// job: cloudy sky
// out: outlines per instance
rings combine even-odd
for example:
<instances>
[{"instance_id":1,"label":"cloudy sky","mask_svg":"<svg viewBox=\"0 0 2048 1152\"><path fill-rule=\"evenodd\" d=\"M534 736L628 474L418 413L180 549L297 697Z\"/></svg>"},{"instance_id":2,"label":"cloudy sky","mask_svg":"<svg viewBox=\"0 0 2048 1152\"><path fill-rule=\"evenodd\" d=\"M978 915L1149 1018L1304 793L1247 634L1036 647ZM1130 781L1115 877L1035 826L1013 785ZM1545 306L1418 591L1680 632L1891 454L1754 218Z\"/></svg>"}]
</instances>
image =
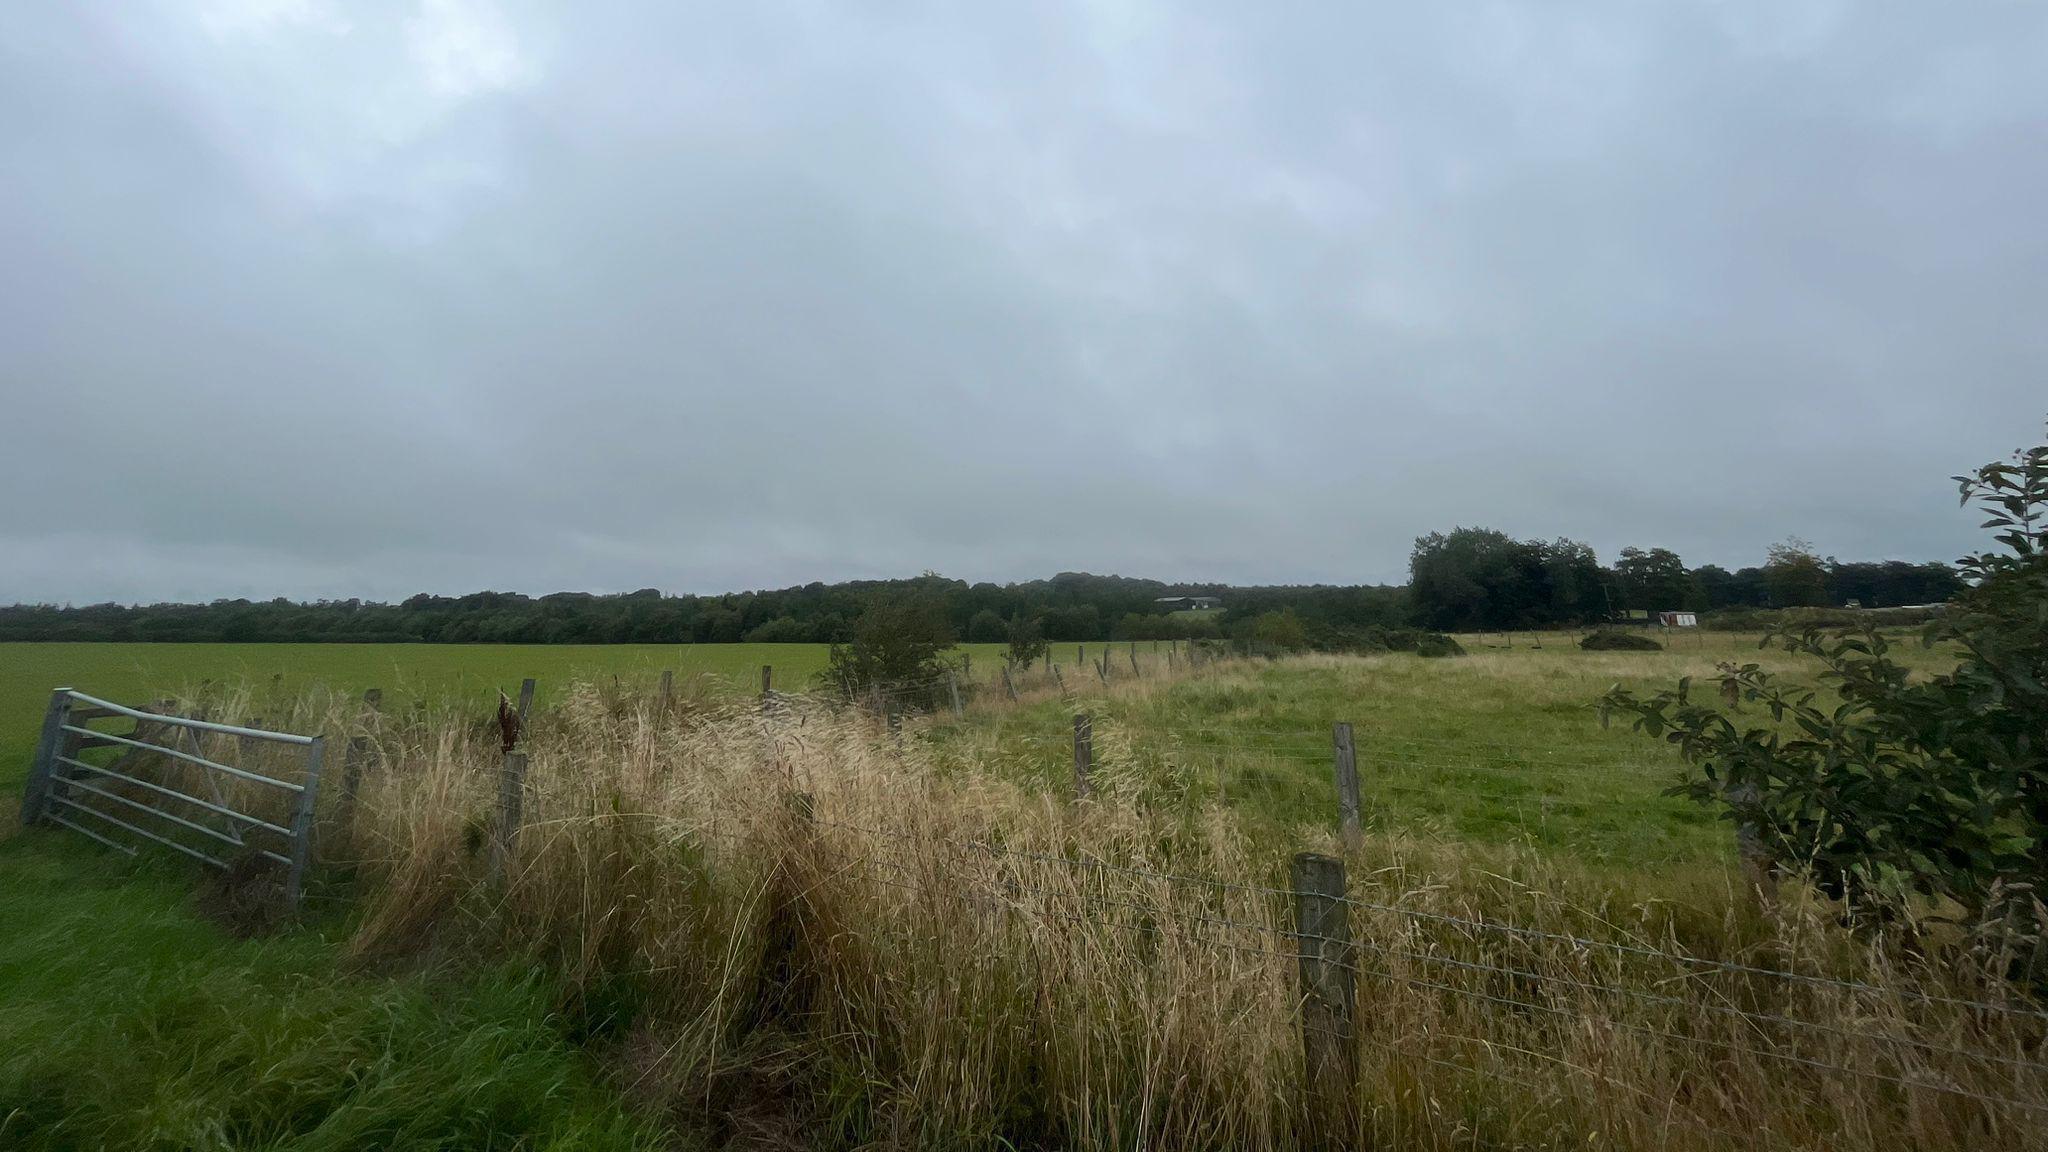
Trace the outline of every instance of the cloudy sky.
<instances>
[{"instance_id":1,"label":"cloudy sky","mask_svg":"<svg viewBox=\"0 0 2048 1152\"><path fill-rule=\"evenodd\" d=\"M1006 581L1070 570L1255 582L1401 580L1414 536L1464 523L1743 565L1795 532L1842 558L1953 558L1976 537L1945 477L2034 441L2048 407L2048 9L2032 4L1663 3L1565 4L746 4L142 0L13 6L0 36L0 602L569 589L710 591L924 571Z\"/></svg>"}]
</instances>

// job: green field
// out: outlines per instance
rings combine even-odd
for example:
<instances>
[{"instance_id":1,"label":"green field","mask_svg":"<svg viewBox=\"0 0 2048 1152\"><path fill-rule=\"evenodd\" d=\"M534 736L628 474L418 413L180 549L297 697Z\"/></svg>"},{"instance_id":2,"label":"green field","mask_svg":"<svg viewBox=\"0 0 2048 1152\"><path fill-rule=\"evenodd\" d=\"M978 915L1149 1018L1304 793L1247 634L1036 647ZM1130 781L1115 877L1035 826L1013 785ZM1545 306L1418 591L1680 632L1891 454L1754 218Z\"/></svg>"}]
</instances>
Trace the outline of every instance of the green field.
<instances>
[{"instance_id":1,"label":"green field","mask_svg":"<svg viewBox=\"0 0 2048 1152\"><path fill-rule=\"evenodd\" d=\"M128 704L188 691L204 680L267 686L275 677L286 692L317 682L352 691L378 686L394 704L409 697L456 698L488 704L497 690L516 692L522 677L536 677L541 707L566 682L615 678L653 686L664 668L675 671L681 689L740 695L757 689L761 665L772 665L777 687L803 689L826 664L827 646L810 644L637 645L230 644L0 643L0 790L17 790L51 689L64 686ZM978 664L993 668L1000 645L965 645Z\"/></svg>"},{"instance_id":2,"label":"green field","mask_svg":"<svg viewBox=\"0 0 2048 1152\"><path fill-rule=\"evenodd\" d=\"M551 647L466 646L0 644L0 920L0 1148L677 1147L628 1104L611 1070L580 1046L545 961L515 958L492 970L430 964L392 975L352 970L342 957L349 910L323 909L302 927L270 940L234 941L194 908L192 871L175 862L122 860L60 830L18 831L11 813L44 704L58 684L130 702L187 691L204 681L385 690L386 699L487 700L532 675L542 700L570 681L616 678L652 691L661 669L675 669L685 692L751 694L766 662L782 687L803 687L826 660L821 645ZM1069 695L1033 672L1016 707L986 679L1000 661L996 646L972 647L981 694L961 721L944 714L913 722L908 733L981 770L1009 772L1055 792L1070 787L1072 712L1091 712L1104 787L1141 790L1162 805L1223 799L1266 844L1324 843L1335 822L1329 729L1337 720L1354 724L1367 829L1490 869L1502 852L1566 864L1579 883L1671 891L1719 886L1732 852L1729 827L1695 805L1661 794L1681 769L1669 750L1630 731L1601 729L1591 703L1614 682L1652 689L1740 658L1798 674L1802 666L1744 636L1694 633L1666 652L1582 653L1564 636L1461 637L1471 656L1432 661L1405 654L1237 662L1206 676L1169 680L1148 642L1138 645L1144 677L1129 677L1127 648L1118 646L1109 685L1073 664L1073 645L1056 646ZM1902 645L1901 656L1931 669L1941 655Z\"/></svg>"}]
</instances>

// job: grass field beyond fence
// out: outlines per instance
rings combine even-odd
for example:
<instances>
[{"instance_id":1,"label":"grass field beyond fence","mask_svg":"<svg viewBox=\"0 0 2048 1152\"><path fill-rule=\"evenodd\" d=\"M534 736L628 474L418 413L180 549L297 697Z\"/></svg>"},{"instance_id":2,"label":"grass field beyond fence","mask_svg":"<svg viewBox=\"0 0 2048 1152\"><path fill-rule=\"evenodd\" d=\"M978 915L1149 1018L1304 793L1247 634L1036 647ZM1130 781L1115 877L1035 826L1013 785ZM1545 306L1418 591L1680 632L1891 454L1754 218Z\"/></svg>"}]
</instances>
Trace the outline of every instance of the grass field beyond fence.
<instances>
[{"instance_id":1,"label":"grass field beyond fence","mask_svg":"<svg viewBox=\"0 0 2048 1152\"><path fill-rule=\"evenodd\" d=\"M124 864L56 831L0 843L0 880L38 904L0 960L0 995L36 1005L1 1027L0 1097L26 1146L179 1142L209 1124L234 1128L220 1145L255 1148L403 1122L407 1143L641 1145L651 1116L696 1140L856 1146L1297 1147L1306 1122L1289 855L1310 848L1345 859L1359 1050L1343 1121L1383 1147L1862 1148L2048 1147L2048 1035L1994 977L1999 958L1844 932L1838 911L1799 892L1767 910L1739 888L1727 824L1661 792L1681 768L1665 746L1598 725L1591 702L1613 682L1649 688L1746 658L1797 674L1800 665L1743 637L1690 635L1665 652L1581 652L1564 636L1464 637L1467 658L1313 656L1189 666L1142 641L1100 662L997 679L994 650L980 649L961 706L890 723L818 702L753 706L759 666L820 668L816 647L538 648L6 645L6 739L18 766L50 687L62 682L127 700L168 696L207 680L211 714L369 740L375 766L345 821L323 790L324 854L311 925L272 942L232 943L176 907L178 867ZM275 1052L215 1020L172 1057L123 1064L148 1094L101 1099L39 1080L114 1034L163 1035L217 969L286 1034ZM487 860L501 790L488 699L528 675L542 680L518 834L502 874ZM447 1115L438 1093L485 1093L467 1079L487 1034L502 1037L532 1085L562 1101L562 1124L496 1096L493 1116ZM1330 736L1333 722L1352 724L1363 789L1364 842L1346 850L1337 839ZM41 960L77 945L96 956L88 984L143 990L96 1005ZM248 1050L241 1092L206 1094L202 1053ZM1091 793L1075 799L1072 717L1092 717ZM338 976L340 946L358 973L435 965L435 977ZM661 669L676 670L682 699L664 714L651 694ZM283 989L307 981L331 990L303 1003ZM313 1076L323 1044L346 1074ZM369 686L386 690L381 714L359 701ZM419 996L456 1013L431 1025Z\"/></svg>"}]
</instances>

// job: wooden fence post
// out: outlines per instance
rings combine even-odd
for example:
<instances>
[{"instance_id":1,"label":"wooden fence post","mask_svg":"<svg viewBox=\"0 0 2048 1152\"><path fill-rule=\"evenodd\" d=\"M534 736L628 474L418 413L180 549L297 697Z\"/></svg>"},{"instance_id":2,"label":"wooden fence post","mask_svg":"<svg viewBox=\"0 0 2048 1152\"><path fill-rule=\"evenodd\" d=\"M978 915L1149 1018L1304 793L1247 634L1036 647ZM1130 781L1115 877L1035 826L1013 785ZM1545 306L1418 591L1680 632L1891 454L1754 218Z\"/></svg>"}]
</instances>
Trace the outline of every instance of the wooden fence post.
<instances>
[{"instance_id":1,"label":"wooden fence post","mask_svg":"<svg viewBox=\"0 0 2048 1152\"><path fill-rule=\"evenodd\" d=\"M947 678L952 711L956 719L963 715L963 709L956 676L949 671Z\"/></svg>"},{"instance_id":2,"label":"wooden fence post","mask_svg":"<svg viewBox=\"0 0 2048 1152\"><path fill-rule=\"evenodd\" d=\"M1346 851L1357 852L1362 845L1359 780L1356 765L1353 728L1347 721L1334 724L1334 769L1342 840Z\"/></svg>"},{"instance_id":3,"label":"wooden fence post","mask_svg":"<svg viewBox=\"0 0 2048 1152\"><path fill-rule=\"evenodd\" d=\"M772 665L765 664L760 667L760 699L765 704L772 700L772 684L773 672Z\"/></svg>"},{"instance_id":4,"label":"wooden fence post","mask_svg":"<svg viewBox=\"0 0 2048 1152\"><path fill-rule=\"evenodd\" d=\"M1090 775L1092 768L1092 719L1087 713L1076 713L1073 718L1073 745L1075 796L1077 800L1087 799L1090 794Z\"/></svg>"},{"instance_id":5,"label":"wooden fence post","mask_svg":"<svg viewBox=\"0 0 2048 1152\"><path fill-rule=\"evenodd\" d=\"M1018 696L1009 667L1005 666L1002 670L1002 681L1009 698L1013 703L1018 700Z\"/></svg>"},{"instance_id":6,"label":"wooden fence post","mask_svg":"<svg viewBox=\"0 0 2048 1152\"><path fill-rule=\"evenodd\" d=\"M1737 812L1736 837L1739 861L1748 887L1766 902L1776 896L1776 881L1772 861L1764 840L1762 828L1754 816L1760 804L1759 790L1754 783L1745 783L1729 789L1728 802Z\"/></svg>"},{"instance_id":7,"label":"wooden fence post","mask_svg":"<svg viewBox=\"0 0 2048 1152\"><path fill-rule=\"evenodd\" d=\"M1354 1102L1356 1051L1354 1024L1355 990L1343 861L1312 852L1294 856L1292 874L1295 902L1302 1035L1305 1063L1307 1147L1351 1147L1356 1113Z\"/></svg>"},{"instance_id":8,"label":"wooden fence post","mask_svg":"<svg viewBox=\"0 0 2048 1152\"><path fill-rule=\"evenodd\" d=\"M673 670L663 669L660 675L658 693L658 705L660 712L664 715L671 711L674 697L674 675Z\"/></svg>"},{"instance_id":9,"label":"wooden fence post","mask_svg":"<svg viewBox=\"0 0 2048 1152\"><path fill-rule=\"evenodd\" d=\"M504 754L499 775L499 810L490 865L490 878L493 883L502 881L507 871L523 818L523 802L524 784L528 763L527 753L515 750Z\"/></svg>"},{"instance_id":10,"label":"wooden fence post","mask_svg":"<svg viewBox=\"0 0 2048 1152\"><path fill-rule=\"evenodd\" d=\"M1175 654L1175 649L1173 644L1170 640L1167 650L1167 661L1170 674L1175 670L1176 665Z\"/></svg>"},{"instance_id":11,"label":"wooden fence post","mask_svg":"<svg viewBox=\"0 0 2048 1152\"><path fill-rule=\"evenodd\" d=\"M353 828L362 778L369 755L370 742L367 736L358 735L351 737L345 751L340 796L337 806L336 824L353 845L354 838Z\"/></svg>"},{"instance_id":12,"label":"wooden fence post","mask_svg":"<svg viewBox=\"0 0 2048 1152\"><path fill-rule=\"evenodd\" d=\"M971 680L972 672L972 656L971 652L963 652L962 655L963 662L961 674Z\"/></svg>"},{"instance_id":13,"label":"wooden fence post","mask_svg":"<svg viewBox=\"0 0 2048 1152\"><path fill-rule=\"evenodd\" d=\"M1057 665L1050 665L1053 676L1060 691L1064 694L1065 690L1063 678Z\"/></svg>"},{"instance_id":14,"label":"wooden fence post","mask_svg":"<svg viewBox=\"0 0 2048 1152\"><path fill-rule=\"evenodd\" d=\"M65 735L62 730L68 722L72 701L69 688L59 688L52 693L25 786L21 804L21 821L24 827L38 822L46 808L57 757Z\"/></svg>"},{"instance_id":15,"label":"wooden fence post","mask_svg":"<svg viewBox=\"0 0 2048 1152\"><path fill-rule=\"evenodd\" d=\"M1136 677L1141 675L1137 656L1135 642L1133 642L1128 653L1130 663L1133 676Z\"/></svg>"},{"instance_id":16,"label":"wooden fence post","mask_svg":"<svg viewBox=\"0 0 2048 1152\"><path fill-rule=\"evenodd\" d=\"M522 737L527 729L536 688L536 679L526 678L522 680L519 694L517 710L520 723Z\"/></svg>"},{"instance_id":17,"label":"wooden fence post","mask_svg":"<svg viewBox=\"0 0 2048 1152\"><path fill-rule=\"evenodd\" d=\"M1107 675L1108 653L1106 647L1103 655L1094 665L1094 670L1097 671L1099 681L1106 685L1108 681Z\"/></svg>"}]
</instances>

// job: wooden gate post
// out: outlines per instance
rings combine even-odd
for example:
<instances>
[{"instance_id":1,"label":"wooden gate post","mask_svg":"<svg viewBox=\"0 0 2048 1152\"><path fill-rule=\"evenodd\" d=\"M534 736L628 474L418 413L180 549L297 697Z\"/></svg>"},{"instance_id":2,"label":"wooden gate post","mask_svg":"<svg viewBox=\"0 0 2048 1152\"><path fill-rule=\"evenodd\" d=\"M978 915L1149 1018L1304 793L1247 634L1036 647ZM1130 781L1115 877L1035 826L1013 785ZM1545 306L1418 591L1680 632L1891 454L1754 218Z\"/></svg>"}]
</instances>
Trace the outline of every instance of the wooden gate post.
<instances>
[{"instance_id":1,"label":"wooden gate post","mask_svg":"<svg viewBox=\"0 0 2048 1152\"><path fill-rule=\"evenodd\" d=\"M1362 845L1362 832L1360 822L1360 789L1355 757L1353 726L1346 721L1334 724L1334 772L1338 803L1340 831L1345 849L1355 853Z\"/></svg>"},{"instance_id":2,"label":"wooden gate post","mask_svg":"<svg viewBox=\"0 0 2048 1152\"><path fill-rule=\"evenodd\" d=\"M527 752L514 750L503 755L499 777L499 810L490 865L490 879L495 884L503 880L516 844L523 817L524 782L528 765Z\"/></svg>"},{"instance_id":3,"label":"wooden gate post","mask_svg":"<svg viewBox=\"0 0 2048 1152\"><path fill-rule=\"evenodd\" d=\"M1355 987L1342 860L1314 853L1300 853L1293 861L1302 1035L1305 1063L1307 1147L1352 1147L1355 1125L1356 1036L1354 1030Z\"/></svg>"},{"instance_id":4,"label":"wooden gate post","mask_svg":"<svg viewBox=\"0 0 2048 1152\"><path fill-rule=\"evenodd\" d=\"M47 807L51 780L64 734L62 729L68 722L72 701L69 688L59 688L52 692L25 786L21 806L21 821L24 826L32 825L38 821Z\"/></svg>"},{"instance_id":5,"label":"wooden gate post","mask_svg":"<svg viewBox=\"0 0 2048 1152\"><path fill-rule=\"evenodd\" d=\"M1075 796L1076 800L1086 800L1090 794L1090 775L1092 768L1092 719L1087 713L1076 713L1073 718L1073 745Z\"/></svg>"}]
</instances>

